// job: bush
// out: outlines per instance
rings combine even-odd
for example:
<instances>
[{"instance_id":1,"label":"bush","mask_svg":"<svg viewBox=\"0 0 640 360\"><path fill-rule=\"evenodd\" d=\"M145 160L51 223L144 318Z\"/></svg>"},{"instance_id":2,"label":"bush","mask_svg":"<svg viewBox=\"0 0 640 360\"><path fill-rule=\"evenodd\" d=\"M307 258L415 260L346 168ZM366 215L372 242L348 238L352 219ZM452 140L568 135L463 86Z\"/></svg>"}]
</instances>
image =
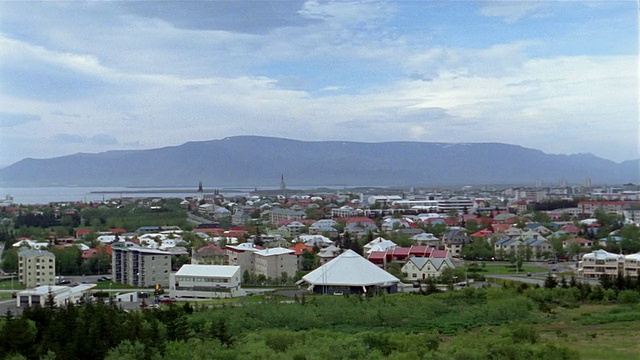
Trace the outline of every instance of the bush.
<instances>
[{"instance_id":1,"label":"bush","mask_svg":"<svg viewBox=\"0 0 640 360\"><path fill-rule=\"evenodd\" d=\"M623 290L618 294L617 301L622 304L636 304L640 302L640 295L637 291L631 290Z\"/></svg>"}]
</instances>

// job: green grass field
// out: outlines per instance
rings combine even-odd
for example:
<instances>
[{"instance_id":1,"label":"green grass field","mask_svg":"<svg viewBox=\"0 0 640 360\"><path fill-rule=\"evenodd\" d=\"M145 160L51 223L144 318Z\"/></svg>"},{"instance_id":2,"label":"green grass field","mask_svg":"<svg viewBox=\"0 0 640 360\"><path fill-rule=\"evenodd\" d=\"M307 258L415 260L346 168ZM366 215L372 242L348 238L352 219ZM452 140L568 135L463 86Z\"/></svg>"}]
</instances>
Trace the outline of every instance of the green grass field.
<instances>
[{"instance_id":1,"label":"green grass field","mask_svg":"<svg viewBox=\"0 0 640 360\"><path fill-rule=\"evenodd\" d=\"M640 359L640 306L629 307L598 305L584 305L574 309L557 308L554 320L547 324L535 326L544 339L560 343L579 352L581 359L590 360L623 360Z\"/></svg>"},{"instance_id":2,"label":"green grass field","mask_svg":"<svg viewBox=\"0 0 640 360\"><path fill-rule=\"evenodd\" d=\"M550 268L539 266L523 265L520 271L516 271L515 266L511 265L496 265L488 264L484 267L481 267L482 271L478 272L479 274L486 275L513 275L518 273L525 274L529 272L533 273L544 272L548 272ZM459 267L464 270L468 269L468 266Z\"/></svg>"}]
</instances>

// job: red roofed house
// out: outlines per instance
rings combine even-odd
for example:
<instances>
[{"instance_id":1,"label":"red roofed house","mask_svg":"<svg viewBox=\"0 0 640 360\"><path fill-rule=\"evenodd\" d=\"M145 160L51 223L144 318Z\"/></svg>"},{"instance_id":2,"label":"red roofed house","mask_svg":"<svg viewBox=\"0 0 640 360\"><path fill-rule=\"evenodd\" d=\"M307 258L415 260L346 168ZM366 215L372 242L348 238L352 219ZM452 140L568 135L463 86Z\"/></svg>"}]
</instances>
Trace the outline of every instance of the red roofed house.
<instances>
[{"instance_id":1,"label":"red roofed house","mask_svg":"<svg viewBox=\"0 0 640 360\"><path fill-rule=\"evenodd\" d=\"M228 265L227 258L225 252L222 248L215 244L211 244L200 248L193 253L192 258L192 264L197 265Z\"/></svg>"},{"instance_id":2,"label":"red roofed house","mask_svg":"<svg viewBox=\"0 0 640 360\"><path fill-rule=\"evenodd\" d=\"M570 244L575 243L579 243L581 248L588 248L592 247L594 242L592 240L576 237L577 238L572 238L565 240L562 242L563 248L567 248Z\"/></svg>"},{"instance_id":3,"label":"red roofed house","mask_svg":"<svg viewBox=\"0 0 640 360\"><path fill-rule=\"evenodd\" d=\"M94 232L94 229L90 228L85 228L81 229L78 229L75 234L76 238L78 238L82 237L87 234Z\"/></svg>"},{"instance_id":4,"label":"red roofed house","mask_svg":"<svg viewBox=\"0 0 640 360\"><path fill-rule=\"evenodd\" d=\"M568 225L564 225L561 229L566 233L573 234L579 234L580 232L580 228L576 226L571 224L566 224Z\"/></svg>"},{"instance_id":5,"label":"red roofed house","mask_svg":"<svg viewBox=\"0 0 640 360\"><path fill-rule=\"evenodd\" d=\"M470 237L477 237L484 238L493 233L491 230L487 229L483 229L470 235Z\"/></svg>"},{"instance_id":6,"label":"red roofed house","mask_svg":"<svg viewBox=\"0 0 640 360\"><path fill-rule=\"evenodd\" d=\"M397 262L403 264L407 262L411 258L447 258L449 253L447 250L438 250L432 247L420 245L415 245L410 247L397 247L383 251L374 251L369 253L368 260L375 264L384 267L389 262Z\"/></svg>"},{"instance_id":7,"label":"red roofed house","mask_svg":"<svg viewBox=\"0 0 640 360\"><path fill-rule=\"evenodd\" d=\"M311 253L313 252L313 247L305 245L303 242L299 242L294 245L294 246L288 248L294 251L294 254L297 258L297 267L299 270L303 269L302 264L302 255L304 251Z\"/></svg>"}]
</instances>

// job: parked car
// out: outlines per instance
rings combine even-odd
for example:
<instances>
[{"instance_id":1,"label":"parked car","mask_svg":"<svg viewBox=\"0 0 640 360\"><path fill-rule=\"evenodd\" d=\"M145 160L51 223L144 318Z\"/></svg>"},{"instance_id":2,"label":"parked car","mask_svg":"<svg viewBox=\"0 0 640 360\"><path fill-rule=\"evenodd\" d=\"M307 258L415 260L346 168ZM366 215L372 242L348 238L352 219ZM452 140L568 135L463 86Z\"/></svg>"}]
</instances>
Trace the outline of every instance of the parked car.
<instances>
[{"instance_id":1,"label":"parked car","mask_svg":"<svg viewBox=\"0 0 640 360\"><path fill-rule=\"evenodd\" d=\"M99 282L110 281L111 279L112 278L105 276L101 276L103 277L100 277L96 280Z\"/></svg>"},{"instance_id":2,"label":"parked car","mask_svg":"<svg viewBox=\"0 0 640 360\"><path fill-rule=\"evenodd\" d=\"M171 297L166 296L159 299L160 304L161 303L175 303L177 301L176 299Z\"/></svg>"}]
</instances>

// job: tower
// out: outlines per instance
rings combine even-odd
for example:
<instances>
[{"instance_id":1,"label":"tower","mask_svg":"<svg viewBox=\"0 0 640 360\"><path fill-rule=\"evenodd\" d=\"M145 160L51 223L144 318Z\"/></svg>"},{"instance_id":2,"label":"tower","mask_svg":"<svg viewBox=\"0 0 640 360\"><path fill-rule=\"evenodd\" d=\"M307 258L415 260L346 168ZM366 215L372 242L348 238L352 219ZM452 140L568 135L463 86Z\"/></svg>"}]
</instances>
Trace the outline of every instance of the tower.
<instances>
[{"instance_id":1,"label":"tower","mask_svg":"<svg viewBox=\"0 0 640 360\"><path fill-rule=\"evenodd\" d=\"M287 193L286 184L284 179L284 175L283 174L281 175L280 190L281 194L284 198L285 204L287 201Z\"/></svg>"},{"instance_id":2,"label":"tower","mask_svg":"<svg viewBox=\"0 0 640 360\"><path fill-rule=\"evenodd\" d=\"M200 181L199 184L197 192L197 199L199 202L203 200L204 200L204 192L203 188L202 181Z\"/></svg>"}]
</instances>

